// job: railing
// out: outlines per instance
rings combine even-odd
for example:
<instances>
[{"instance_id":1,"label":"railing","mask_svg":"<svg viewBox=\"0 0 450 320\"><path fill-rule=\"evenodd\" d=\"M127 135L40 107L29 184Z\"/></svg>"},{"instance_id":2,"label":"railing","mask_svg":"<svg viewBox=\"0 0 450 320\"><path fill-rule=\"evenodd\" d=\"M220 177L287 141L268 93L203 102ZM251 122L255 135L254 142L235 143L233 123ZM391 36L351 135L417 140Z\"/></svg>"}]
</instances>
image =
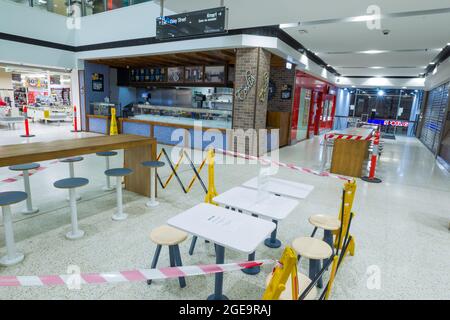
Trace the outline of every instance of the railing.
<instances>
[{"instance_id":1,"label":"railing","mask_svg":"<svg viewBox=\"0 0 450 320\"><path fill-rule=\"evenodd\" d=\"M80 9L81 16L86 16L107 11L151 1L152 0L11 0L11 1L38 9L47 11L65 16L71 16L73 11L73 7L76 6Z\"/></svg>"}]
</instances>

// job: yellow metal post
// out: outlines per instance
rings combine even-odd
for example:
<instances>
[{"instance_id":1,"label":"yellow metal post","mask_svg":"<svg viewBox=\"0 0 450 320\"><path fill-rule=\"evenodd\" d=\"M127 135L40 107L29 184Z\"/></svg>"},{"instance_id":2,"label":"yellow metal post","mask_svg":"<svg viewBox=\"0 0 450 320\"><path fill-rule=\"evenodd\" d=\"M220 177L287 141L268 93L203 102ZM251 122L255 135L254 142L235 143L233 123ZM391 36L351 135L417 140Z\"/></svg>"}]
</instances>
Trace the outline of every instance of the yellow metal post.
<instances>
[{"instance_id":1,"label":"yellow metal post","mask_svg":"<svg viewBox=\"0 0 450 320\"><path fill-rule=\"evenodd\" d=\"M218 205L212 199L218 195L216 190L214 177L215 171L214 172L215 158L215 154L213 149L209 149L207 153L208 173L208 191L205 197L205 203L209 203L211 204Z\"/></svg>"},{"instance_id":2,"label":"yellow metal post","mask_svg":"<svg viewBox=\"0 0 450 320\"><path fill-rule=\"evenodd\" d=\"M336 256L333 258L332 269L330 275L330 277L326 291L325 296L325 300L328 300L335 278L336 275L339 258L340 257Z\"/></svg>"},{"instance_id":3,"label":"yellow metal post","mask_svg":"<svg viewBox=\"0 0 450 320\"><path fill-rule=\"evenodd\" d=\"M280 265L276 266L273 271L273 276L264 293L262 299L265 300L278 300L281 294L286 288L286 283L291 275L292 287L292 296L293 300L297 300L299 295L298 289L297 268L297 256L294 250L290 247L286 247L280 260Z\"/></svg>"}]
</instances>

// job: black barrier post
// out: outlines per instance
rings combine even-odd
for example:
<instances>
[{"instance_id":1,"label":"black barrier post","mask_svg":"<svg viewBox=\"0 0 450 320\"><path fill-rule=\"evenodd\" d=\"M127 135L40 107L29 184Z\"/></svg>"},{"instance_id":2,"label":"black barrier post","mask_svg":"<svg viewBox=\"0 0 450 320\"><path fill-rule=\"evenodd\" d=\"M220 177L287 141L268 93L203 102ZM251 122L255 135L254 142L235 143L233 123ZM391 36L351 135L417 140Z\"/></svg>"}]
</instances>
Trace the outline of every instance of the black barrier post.
<instances>
[{"instance_id":1,"label":"black barrier post","mask_svg":"<svg viewBox=\"0 0 450 320\"><path fill-rule=\"evenodd\" d=\"M202 188L203 188L205 193L208 193L208 190L205 185L198 172L193 163L191 159L185 150L183 151L186 157L189 161L192 169L199 180L200 184L201 182Z\"/></svg>"},{"instance_id":2,"label":"black barrier post","mask_svg":"<svg viewBox=\"0 0 450 320\"><path fill-rule=\"evenodd\" d=\"M321 272L317 273L315 277L308 287L305 289L299 297L298 300L304 300L305 298L309 293L312 289L317 283L322 276L323 274L329 267L333 261L335 254L332 254L331 256L320 271ZM327 286L328 288L328 283Z\"/></svg>"},{"instance_id":3,"label":"black barrier post","mask_svg":"<svg viewBox=\"0 0 450 320\"><path fill-rule=\"evenodd\" d=\"M179 183L184 193L186 194L187 192L178 175L175 169L174 168L172 163L165 149L163 147L162 150L171 168L171 169Z\"/></svg>"}]
</instances>

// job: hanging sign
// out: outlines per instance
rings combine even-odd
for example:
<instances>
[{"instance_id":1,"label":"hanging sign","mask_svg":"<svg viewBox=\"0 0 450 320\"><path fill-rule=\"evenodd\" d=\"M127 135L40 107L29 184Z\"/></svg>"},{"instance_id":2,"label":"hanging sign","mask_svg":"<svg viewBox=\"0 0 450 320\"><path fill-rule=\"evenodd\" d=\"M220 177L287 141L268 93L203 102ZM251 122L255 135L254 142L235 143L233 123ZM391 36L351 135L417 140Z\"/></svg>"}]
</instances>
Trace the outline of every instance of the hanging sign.
<instances>
[{"instance_id":1,"label":"hanging sign","mask_svg":"<svg viewBox=\"0 0 450 320\"><path fill-rule=\"evenodd\" d=\"M226 25L226 17L227 11L225 7L217 7L219 8L214 8L178 14L168 16L158 17L156 20L156 38L161 40L168 39L173 39L182 37L197 36L208 34L223 33L227 32Z\"/></svg>"},{"instance_id":2,"label":"hanging sign","mask_svg":"<svg viewBox=\"0 0 450 320\"><path fill-rule=\"evenodd\" d=\"M97 73L93 73L91 78L92 82L92 91L101 92L105 91L104 90L104 78L103 74Z\"/></svg>"}]
</instances>

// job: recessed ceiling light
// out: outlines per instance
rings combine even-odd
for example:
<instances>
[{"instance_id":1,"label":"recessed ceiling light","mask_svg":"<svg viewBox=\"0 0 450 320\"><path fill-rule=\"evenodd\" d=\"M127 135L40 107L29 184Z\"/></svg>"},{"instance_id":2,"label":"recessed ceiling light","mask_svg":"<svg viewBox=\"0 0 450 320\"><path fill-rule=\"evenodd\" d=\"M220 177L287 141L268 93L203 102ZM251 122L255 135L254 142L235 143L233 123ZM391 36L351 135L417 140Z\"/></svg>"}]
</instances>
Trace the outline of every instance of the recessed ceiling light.
<instances>
[{"instance_id":1,"label":"recessed ceiling light","mask_svg":"<svg viewBox=\"0 0 450 320\"><path fill-rule=\"evenodd\" d=\"M297 31L301 34L308 34L308 30L305 29L301 29Z\"/></svg>"},{"instance_id":2,"label":"recessed ceiling light","mask_svg":"<svg viewBox=\"0 0 450 320\"><path fill-rule=\"evenodd\" d=\"M386 52L385 50L367 50L365 51L360 51L360 53L367 54L378 54Z\"/></svg>"},{"instance_id":3,"label":"recessed ceiling light","mask_svg":"<svg viewBox=\"0 0 450 320\"><path fill-rule=\"evenodd\" d=\"M430 62L429 65L435 65L437 63L433 62Z\"/></svg>"},{"instance_id":4,"label":"recessed ceiling light","mask_svg":"<svg viewBox=\"0 0 450 320\"><path fill-rule=\"evenodd\" d=\"M407 87L402 87L402 89L407 89Z\"/></svg>"}]
</instances>

